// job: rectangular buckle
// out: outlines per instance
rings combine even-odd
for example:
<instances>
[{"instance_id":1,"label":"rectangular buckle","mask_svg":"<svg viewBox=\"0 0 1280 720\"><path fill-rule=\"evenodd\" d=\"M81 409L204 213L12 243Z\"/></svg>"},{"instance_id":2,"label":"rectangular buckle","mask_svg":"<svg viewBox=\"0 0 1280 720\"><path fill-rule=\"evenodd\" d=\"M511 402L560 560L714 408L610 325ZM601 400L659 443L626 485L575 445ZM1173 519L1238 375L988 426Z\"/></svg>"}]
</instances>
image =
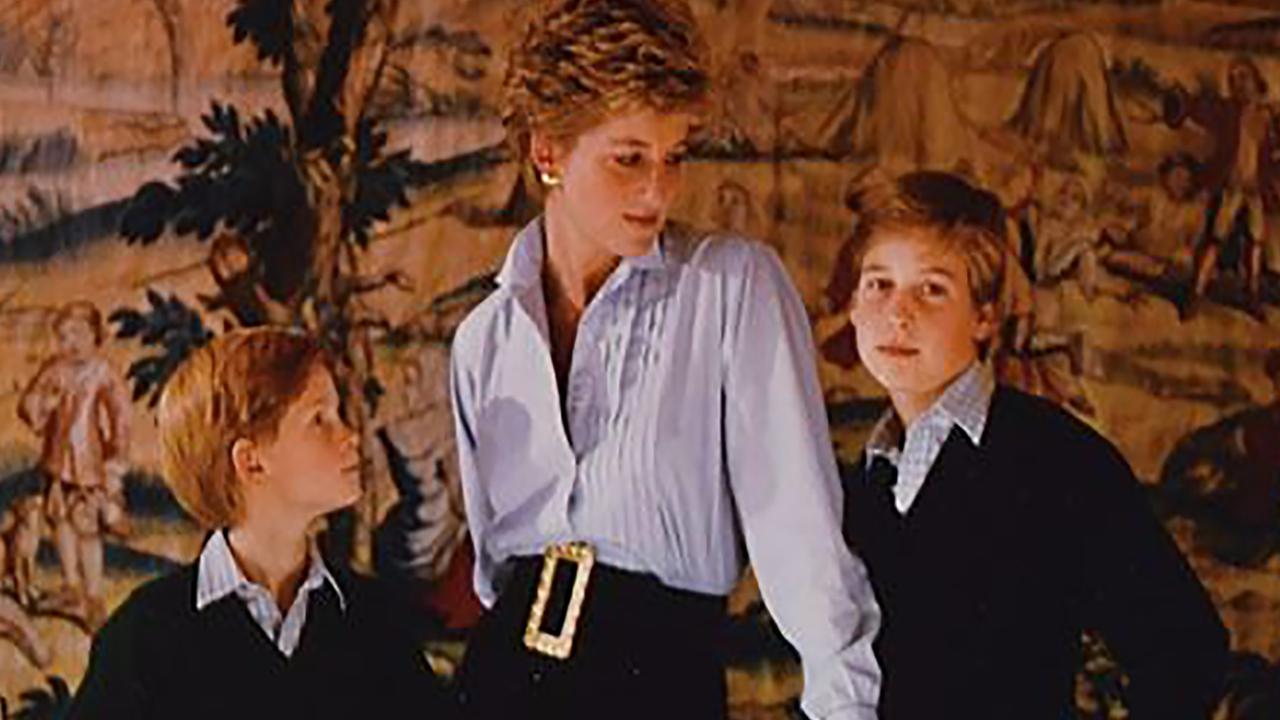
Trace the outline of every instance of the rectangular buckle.
<instances>
[{"instance_id":1,"label":"rectangular buckle","mask_svg":"<svg viewBox=\"0 0 1280 720\"><path fill-rule=\"evenodd\" d=\"M535 596L524 634L524 644L533 651L559 659L567 659L571 653L575 634L595 556L594 550L588 543L575 542L548 546L544 553L544 561ZM575 564L575 575L563 624L557 635L542 631L542 623L554 584L556 567L562 561Z\"/></svg>"}]
</instances>

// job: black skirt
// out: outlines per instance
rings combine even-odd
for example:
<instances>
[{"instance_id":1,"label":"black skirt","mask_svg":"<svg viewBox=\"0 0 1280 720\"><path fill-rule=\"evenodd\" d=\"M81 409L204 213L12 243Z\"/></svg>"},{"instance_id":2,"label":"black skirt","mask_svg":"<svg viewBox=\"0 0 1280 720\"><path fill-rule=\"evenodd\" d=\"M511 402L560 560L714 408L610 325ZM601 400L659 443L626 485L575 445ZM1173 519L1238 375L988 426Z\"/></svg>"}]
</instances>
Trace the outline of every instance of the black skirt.
<instances>
[{"instance_id":1,"label":"black skirt","mask_svg":"<svg viewBox=\"0 0 1280 720\"><path fill-rule=\"evenodd\" d=\"M561 660L527 648L523 640L542 565L540 558L519 558L494 607L486 613L472 635L458 677L463 717L474 720L525 718L555 720L594 720L604 717L643 720L720 720L726 716L726 691L722 645L726 613L724 598L668 588L651 576L624 571L597 563L591 573L570 657Z\"/></svg>"}]
</instances>

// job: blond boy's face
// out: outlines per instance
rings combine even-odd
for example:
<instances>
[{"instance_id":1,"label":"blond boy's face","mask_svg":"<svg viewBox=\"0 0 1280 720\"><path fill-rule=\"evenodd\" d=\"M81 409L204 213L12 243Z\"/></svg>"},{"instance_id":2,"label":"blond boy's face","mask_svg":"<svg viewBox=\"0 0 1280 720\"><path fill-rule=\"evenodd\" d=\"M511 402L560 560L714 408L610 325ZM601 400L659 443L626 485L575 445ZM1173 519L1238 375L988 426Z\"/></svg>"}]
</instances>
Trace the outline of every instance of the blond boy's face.
<instances>
[{"instance_id":1,"label":"blond boy's face","mask_svg":"<svg viewBox=\"0 0 1280 720\"><path fill-rule=\"evenodd\" d=\"M316 517L351 504L360 496L358 437L340 416L340 402L332 374L318 364L312 371L302 392L288 408L281 419L274 439L259 445L259 459L263 472L259 486L263 494L273 499L276 506L291 508Z\"/></svg>"},{"instance_id":2,"label":"blond boy's face","mask_svg":"<svg viewBox=\"0 0 1280 720\"><path fill-rule=\"evenodd\" d=\"M863 257L859 283L850 312L860 357L870 372L888 391L896 406L928 407L952 381L977 359L979 345L991 339L994 328L992 308L974 306L966 265L962 256L941 246L931 231L919 229L884 230L871 238L869 249Z\"/></svg>"}]
</instances>

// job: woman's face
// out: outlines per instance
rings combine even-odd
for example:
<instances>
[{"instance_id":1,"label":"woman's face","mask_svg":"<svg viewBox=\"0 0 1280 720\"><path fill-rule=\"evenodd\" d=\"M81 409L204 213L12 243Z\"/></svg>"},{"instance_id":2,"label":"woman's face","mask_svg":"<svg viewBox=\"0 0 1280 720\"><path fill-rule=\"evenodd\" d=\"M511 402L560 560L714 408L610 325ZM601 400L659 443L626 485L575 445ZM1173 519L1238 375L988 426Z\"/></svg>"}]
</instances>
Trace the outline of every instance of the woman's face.
<instances>
[{"instance_id":1,"label":"woman's face","mask_svg":"<svg viewBox=\"0 0 1280 720\"><path fill-rule=\"evenodd\" d=\"M574 227L576 237L589 239L614 256L633 257L647 254L667 219L667 214L679 190L682 178L682 164L694 117L684 112L665 113L642 107L616 114L567 142L556 142L535 134L532 146L534 160L540 170L561 179L559 185L551 189L547 201L548 212L558 212Z\"/></svg>"}]
</instances>

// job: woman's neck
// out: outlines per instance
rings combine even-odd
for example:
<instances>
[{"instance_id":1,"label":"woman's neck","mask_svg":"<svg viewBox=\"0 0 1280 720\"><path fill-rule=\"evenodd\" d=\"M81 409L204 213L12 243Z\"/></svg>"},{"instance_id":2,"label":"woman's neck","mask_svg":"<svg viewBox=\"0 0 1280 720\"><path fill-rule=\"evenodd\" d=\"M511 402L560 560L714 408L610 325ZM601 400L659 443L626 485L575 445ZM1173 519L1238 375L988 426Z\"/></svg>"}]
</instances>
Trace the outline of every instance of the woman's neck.
<instances>
[{"instance_id":1,"label":"woman's neck","mask_svg":"<svg viewBox=\"0 0 1280 720\"><path fill-rule=\"evenodd\" d=\"M577 309L582 310L597 293L620 262L621 258L603 249L583 232L563 206L561 199L553 195L548 201L544 224L545 251L544 270L544 286Z\"/></svg>"}]
</instances>

